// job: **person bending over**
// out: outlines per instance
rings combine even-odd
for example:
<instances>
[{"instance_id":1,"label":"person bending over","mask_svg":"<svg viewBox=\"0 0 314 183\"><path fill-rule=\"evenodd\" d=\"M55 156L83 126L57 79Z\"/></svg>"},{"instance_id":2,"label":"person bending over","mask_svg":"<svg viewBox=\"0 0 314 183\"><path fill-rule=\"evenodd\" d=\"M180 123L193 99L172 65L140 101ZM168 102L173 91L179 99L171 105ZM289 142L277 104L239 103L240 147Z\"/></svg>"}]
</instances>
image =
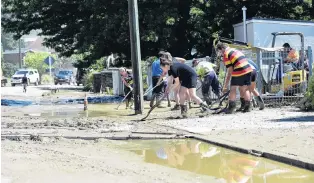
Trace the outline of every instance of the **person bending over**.
<instances>
[{"instance_id":1,"label":"person bending over","mask_svg":"<svg viewBox=\"0 0 314 183\"><path fill-rule=\"evenodd\" d=\"M174 96L176 104L175 105L171 110L173 111L176 110L180 110L180 101L179 92L181 87L181 83L177 83L173 89ZM184 58L176 57L172 57L170 53L169 52L165 52L161 51L159 57L171 57L172 62L175 63L180 63L184 64L186 60ZM189 108L192 108L191 99L190 95L187 90L188 101L189 105ZM172 83L169 83L167 82L168 85L171 86L174 84L174 79ZM164 76L168 73L164 73L163 76Z\"/></svg>"},{"instance_id":2,"label":"person bending over","mask_svg":"<svg viewBox=\"0 0 314 183\"><path fill-rule=\"evenodd\" d=\"M225 82L223 88L223 93L227 92L230 80L231 80L231 84L229 98L229 104L228 108L226 112L227 114L231 114L235 112L236 108L236 92L239 87L240 93L240 97L244 99L244 105L243 112L248 112L252 109L250 103L251 99L249 89L250 84L251 86L251 75L253 70L244 54L241 51L231 48L226 44L222 43L217 43L217 49L223 57L223 62L227 69L226 77Z\"/></svg>"},{"instance_id":3,"label":"person bending over","mask_svg":"<svg viewBox=\"0 0 314 183\"><path fill-rule=\"evenodd\" d=\"M172 58L171 55L169 56L164 56L160 58L161 63L161 67L164 73L168 72L169 77L168 78L168 83L171 82L175 81L173 88L176 87L181 81L181 85L179 93L180 101L181 113L182 117L186 118L188 109L186 103L185 105L185 101L188 99L187 92L189 92L191 99L195 101L196 103L200 105L201 108L208 109L206 102L203 102L196 94L197 75L193 68L189 67L188 65L177 62L172 62ZM166 91L168 94L171 88L167 86Z\"/></svg>"},{"instance_id":4,"label":"person bending over","mask_svg":"<svg viewBox=\"0 0 314 183\"><path fill-rule=\"evenodd\" d=\"M192 67L194 67L199 78L201 79L202 83L202 94L207 104L207 105L211 105L212 102L210 96L209 97L210 90L209 92L210 88L211 87L213 91L218 98L220 97L221 87L219 83L219 81L215 71L213 68L214 64L210 63L211 62L203 61L199 62L199 61L195 59L192 63Z\"/></svg>"},{"instance_id":5,"label":"person bending over","mask_svg":"<svg viewBox=\"0 0 314 183\"><path fill-rule=\"evenodd\" d=\"M127 110L130 106L131 110L133 105L132 99L133 97L133 87L132 89L133 82L133 78L132 73L126 70L126 68L122 67L119 70L121 77L121 79L124 85L125 85L124 90L125 95L127 95L126 98L126 108Z\"/></svg>"}]
</instances>

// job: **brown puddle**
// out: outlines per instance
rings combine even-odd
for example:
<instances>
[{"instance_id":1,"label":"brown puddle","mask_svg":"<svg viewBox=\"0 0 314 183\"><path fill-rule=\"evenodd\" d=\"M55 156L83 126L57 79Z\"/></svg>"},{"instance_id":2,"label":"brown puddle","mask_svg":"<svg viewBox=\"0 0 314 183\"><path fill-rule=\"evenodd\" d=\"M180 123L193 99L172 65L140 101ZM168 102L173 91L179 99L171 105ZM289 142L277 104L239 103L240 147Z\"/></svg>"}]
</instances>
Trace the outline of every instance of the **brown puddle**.
<instances>
[{"instance_id":1,"label":"brown puddle","mask_svg":"<svg viewBox=\"0 0 314 183\"><path fill-rule=\"evenodd\" d=\"M29 108L28 112L23 112L25 113L21 115L27 116L38 117L57 118L62 117L60 118L69 117L99 117L103 116L114 117L120 118L118 117L125 117L134 114L134 109L127 109L125 108L125 104L121 104L119 108L117 110L118 104L89 104L88 106L88 110L86 111L83 110L83 105L72 105L68 104L70 105L62 105L40 106L29 106ZM166 111L170 109L168 108L163 108L159 109L156 109L156 111ZM149 105L145 105L144 112L145 115L149 108ZM10 115L19 115L20 112L10 112ZM38 107L32 109L31 107ZM35 111L37 112L32 112Z\"/></svg>"},{"instance_id":2,"label":"brown puddle","mask_svg":"<svg viewBox=\"0 0 314 183\"><path fill-rule=\"evenodd\" d=\"M214 177L226 183L314 183L314 172L309 171L270 160L240 153L219 147L204 142L188 139L190 140L132 140L123 147L141 156L145 162L157 164L183 170Z\"/></svg>"}]
</instances>

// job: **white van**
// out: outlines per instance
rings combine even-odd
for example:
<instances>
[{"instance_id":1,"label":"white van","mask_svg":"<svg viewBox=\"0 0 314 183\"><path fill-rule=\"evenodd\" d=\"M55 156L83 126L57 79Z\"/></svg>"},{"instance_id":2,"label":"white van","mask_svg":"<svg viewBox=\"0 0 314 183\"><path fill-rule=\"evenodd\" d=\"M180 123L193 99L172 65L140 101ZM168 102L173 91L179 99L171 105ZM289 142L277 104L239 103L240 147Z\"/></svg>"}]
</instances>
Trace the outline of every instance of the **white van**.
<instances>
[{"instance_id":1,"label":"white van","mask_svg":"<svg viewBox=\"0 0 314 183\"><path fill-rule=\"evenodd\" d=\"M11 86L15 86L17 84L22 84L22 79L26 73L26 77L28 78L28 84L30 84L32 83L37 86L39 84L40 80L39 74L37 69L19 69L11 78Z\"/></svg>"}]
</instances>

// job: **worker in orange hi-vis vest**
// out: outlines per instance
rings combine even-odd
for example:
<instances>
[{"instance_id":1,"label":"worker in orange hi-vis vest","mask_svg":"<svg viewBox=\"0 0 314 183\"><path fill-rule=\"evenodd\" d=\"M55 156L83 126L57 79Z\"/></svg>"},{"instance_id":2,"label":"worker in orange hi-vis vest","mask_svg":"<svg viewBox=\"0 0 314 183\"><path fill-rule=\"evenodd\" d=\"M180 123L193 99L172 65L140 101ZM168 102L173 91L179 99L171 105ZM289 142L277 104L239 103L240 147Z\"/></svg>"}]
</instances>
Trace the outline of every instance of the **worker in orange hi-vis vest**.
<instances>
[{"instance_id":1,"label":"worker in orange hi-vis vest","mask_svg":"<svg viewBox=\"0 0 314 183\"><path fill-rule=\"evenodd\" d=\"M284 43L283 45L285 53L286 52L287 52L287 56L288 57L284 58L284 62L287 63L295 63L295 64L299 62L299 55L298 51L294 50L296 49L291 48L291 47L288 43Z\"/></svg>"}]
</instances>

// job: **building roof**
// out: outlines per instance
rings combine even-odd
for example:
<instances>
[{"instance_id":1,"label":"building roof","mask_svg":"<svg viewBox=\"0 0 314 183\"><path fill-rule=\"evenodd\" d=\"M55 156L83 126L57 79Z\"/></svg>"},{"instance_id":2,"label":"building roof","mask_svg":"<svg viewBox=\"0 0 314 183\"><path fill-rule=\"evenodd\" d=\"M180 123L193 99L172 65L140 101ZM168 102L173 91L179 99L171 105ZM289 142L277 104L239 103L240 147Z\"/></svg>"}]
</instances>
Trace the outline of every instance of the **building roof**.
<instances>
[{"instance_id":1,"label":"building roof","mask_svg":"<svg viewBox=\"0 0 314 183\"><path fill-rule=\"evenodd\" d=\"M246 20L247 24L250 23L267 23L284 24L297 25L301 25L314 26L314 21L297 20L285 19L276 19L262 18L254 17ZM242 26L243 22L239 22L241 23L234 24L233 27Z\"/></svg>"},{"instance_id":2,"label":"building roof","mask_svg":"<svg viewBox=\"0 0 314 183\"><path fill-rule=\"evenodd\" d=\"M25 44L26 47L25 48L21 48L21 53L24 53L29 51L36 52L48 52L52 53L56 52L52 49L50 49L42 45L43 41L43 39L42 37L38 37L34 38L34 37L32 38L27 40ZM18 54L19 52L19 48L12 50L4 50L3 54Z\"/></svg>"},{"instance_id":3,"label":"building roof","mask_svg":"<svg viewBox=\"0 0 314 183\"><path fill-rule=\"evenodd\" d=\"M19 49L15 49L13 50L5 50L3 53L4 55L9 54L19 54ZM33 51L26 48L21 48L21 53L25 53L29 51Z\"/></svg>"}]
</instances>

